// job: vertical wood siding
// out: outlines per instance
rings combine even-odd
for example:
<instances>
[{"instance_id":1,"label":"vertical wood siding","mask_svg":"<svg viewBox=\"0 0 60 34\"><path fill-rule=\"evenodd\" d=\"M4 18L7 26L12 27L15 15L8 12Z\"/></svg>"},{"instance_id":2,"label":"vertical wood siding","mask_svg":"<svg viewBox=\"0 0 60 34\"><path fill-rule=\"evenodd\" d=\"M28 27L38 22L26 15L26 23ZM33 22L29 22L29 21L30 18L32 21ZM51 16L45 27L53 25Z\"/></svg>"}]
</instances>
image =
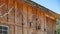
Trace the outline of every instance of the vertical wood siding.
<instances>
[{"instance_id":1,"label":"vertical wood siding","mask_svg":"<svg viewBox=\"0 0 60 34\"><path fill-rule=\"evenodd\" d=\"M56 24L55 21L55 16L53 20L52 18L46 16L45 14L47 14L43 11L45 10L39 9L35 7L30 6L28 3L21 2L20 0L0 0L0 6L4 4L4 6L0 7L0 15L4 15L5 13L9 13L7 12L11 10L11 12L8 12L10 13L2 17L0 17L0 25L5 25L9 26L9 34L47 34L45 33L50 34L54 34L55 28L56 28L55 25ZM36 29L36 26L40 26L40 29ZM49 16L50 16L50 15L49 14ZM30 24L31 23L33 24Z\"/></svg>"}]
</instances>

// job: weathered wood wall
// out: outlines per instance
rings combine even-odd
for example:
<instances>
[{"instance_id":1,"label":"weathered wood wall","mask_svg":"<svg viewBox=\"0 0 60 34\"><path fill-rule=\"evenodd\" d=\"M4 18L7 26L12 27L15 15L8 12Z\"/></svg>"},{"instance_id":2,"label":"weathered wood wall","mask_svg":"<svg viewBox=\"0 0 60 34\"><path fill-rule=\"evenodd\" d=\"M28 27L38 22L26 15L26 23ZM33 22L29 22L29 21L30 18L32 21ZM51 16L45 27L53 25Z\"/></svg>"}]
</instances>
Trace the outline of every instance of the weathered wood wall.
<instances>
[{"instance_id":1,"label":"weathered wood wall","mask_svg":"<svg viewBox=\"0 0 60 34\"><path fill-rule=\"evenodd\" d=\"M9 32L10 34L54 34L54 31L55 31L55 17L54 16L51 16L44 12L44 10L41 9L39 9L35 7L30 6L28 3L21 2L20 0L0 0L0 5L1 7L0 7L0 24L9 26ZM39 25L41 29L38 30L36 29L36 26L38 26ZM4 16L3 15L9 12L10 13ZM53 17L53 19L49 17ZM33 23L30 25L30 23ZM3 5L2 7L1 5ZM11 10L11 12L9 12ZM47 17L46 15L48 15ZM1 17L2 15L3 17ZM12 9L12 10L11 9Z\"/></svg>"}]
</instances>

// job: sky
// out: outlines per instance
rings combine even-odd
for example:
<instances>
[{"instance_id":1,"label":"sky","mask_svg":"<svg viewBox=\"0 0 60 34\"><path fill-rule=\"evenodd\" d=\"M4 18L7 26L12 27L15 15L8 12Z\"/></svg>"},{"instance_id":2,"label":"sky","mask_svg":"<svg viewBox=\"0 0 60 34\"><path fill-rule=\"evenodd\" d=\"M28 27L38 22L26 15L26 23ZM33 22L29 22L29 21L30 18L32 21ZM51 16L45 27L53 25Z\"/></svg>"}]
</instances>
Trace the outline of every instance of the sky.
<instances>
[{"instance_id":1,"label":"sky","mask_svg":"<svg viewBox=\"0 0 60 34\"><path fill-rule=\"evenodd\" d=\"M33 1L49 9L59 14L60 14L60 0L31 0Z\"/></svg>"}]
</instances>

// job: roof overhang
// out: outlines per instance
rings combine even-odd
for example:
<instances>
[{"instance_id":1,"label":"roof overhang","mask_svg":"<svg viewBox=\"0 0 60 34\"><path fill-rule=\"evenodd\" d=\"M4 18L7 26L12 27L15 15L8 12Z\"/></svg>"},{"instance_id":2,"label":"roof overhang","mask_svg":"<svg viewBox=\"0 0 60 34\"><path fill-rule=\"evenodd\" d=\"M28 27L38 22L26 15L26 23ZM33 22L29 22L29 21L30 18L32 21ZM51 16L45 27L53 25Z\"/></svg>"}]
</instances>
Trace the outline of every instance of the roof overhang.
<instances>
[{"instance_id":1,"label":"roof overhang","mask_svg":"<svg viewBox=\"0 0 60 34\"><path fill-rule=\"evenodd\" d=\"M30 0L21 0L22 2L27 3L31 6L33 7L37 7L36 8L44 10L45 13L51 16L53 16L57 17L56 14L58 14L49 9L39 4L37 4L37 3Z\"/></svg>"}]
</instances>

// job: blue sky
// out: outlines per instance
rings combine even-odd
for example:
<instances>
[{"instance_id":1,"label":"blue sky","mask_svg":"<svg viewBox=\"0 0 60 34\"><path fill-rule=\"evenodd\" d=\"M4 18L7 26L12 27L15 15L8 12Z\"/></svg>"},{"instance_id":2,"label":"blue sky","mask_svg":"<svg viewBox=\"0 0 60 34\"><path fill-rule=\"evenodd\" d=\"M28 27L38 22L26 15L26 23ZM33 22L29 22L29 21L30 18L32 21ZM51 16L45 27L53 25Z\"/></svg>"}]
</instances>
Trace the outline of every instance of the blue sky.
<instances>
[{"instance_id":1,"label":"blue sky","mask_svg":"<svg viewBox=\"0 0 60 34\"><path fill-rule=\"evenodd\" d=\"M33 1L49 9L59 14L60 14L60 0L31 0Z\"/></svg>"}]
</instances>

